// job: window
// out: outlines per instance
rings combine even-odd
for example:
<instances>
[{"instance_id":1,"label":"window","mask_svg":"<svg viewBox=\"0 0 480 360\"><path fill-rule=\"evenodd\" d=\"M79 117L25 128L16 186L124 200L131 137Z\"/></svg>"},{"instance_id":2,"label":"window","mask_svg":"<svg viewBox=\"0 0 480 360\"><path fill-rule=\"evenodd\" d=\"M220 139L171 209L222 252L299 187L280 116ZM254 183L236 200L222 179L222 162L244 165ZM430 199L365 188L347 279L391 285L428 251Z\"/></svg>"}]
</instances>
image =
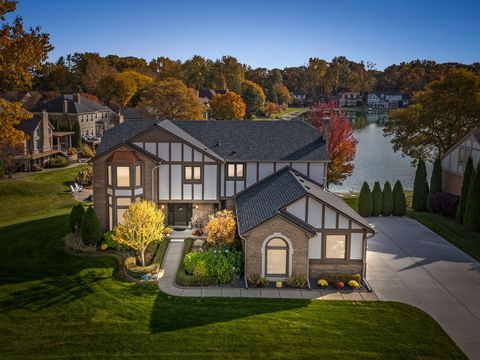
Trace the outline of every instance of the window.
<instances>
[{"instance_id":1,"label":"window","mask_svg":"<svg viewBox=\"0 0 480 360\"><path fill-rule=\"evenodd\" d=\"M108 185L112 185L112 167L110 164L108 167L108 172L107 176L108 180Z\"/></svg>"},{"instance_id":2,"label":"window","mask_svg":"<svg viewBox=\"0 0 480 360\"><path fill-rule=\"evenodd\" d=\"M130 185L130 167L126 166L118 166L117 168L116 166L116 171L117 187L129 187Z\"/></svg>"},{"instance_id":3,"label":"window","mask_svg":"<svg viewBox=\"0 0 480 360\"><path fill-rule=\"evenodd\" d=\"M269 240L266 246L265 262L266 264L266 276L288 276L288 251L289 251L287 243L283 240L279 238L274 238Z\"/></svg>"},{"instance_id":4,"label":"window","mask_svg":"<svg viewBox=\"0 0 480 360\"><path fill-rule=\"evenodd\" d=\"M136 187L140 187L141 185L141 166L139 165L137 165L135 169L135 185Z\"/></svg>"},{"instance_id":5,"label":"window","mask_svg":"<svg viewBox=\"0 0 480 360\"><path fill-rule=\"evenodd\" d=\"M238 164L228 164L227 167L227 178L232 178L243 179L244 177L244 164L240 163Z\"/></svg>"},{"instance_id":6,"label":"window","mask_svg":"<svg viewBox=\"0 0 480 360\"><path fill-rule=\"evenodd\" d=\"M345 259L346 239L346 235L326 235L326 259Z\"/></svg>"},{"instance_id":7,"label":"window","mask_svg":"<svg viewBox=\"0 0 480 360\"><path fill-rule=\"evenodd\" d=\"M117 206L126 206L128 207L131 203L131 198L129 197L117 197L116 200Z\"/></svg>"},{"instance_id":8,"label":"window","mask_svg":"<svg viewBox=\"0 0 480 360\"><path fill-rule=\"evenodd\" d=\"M201 179L201 167L199 166L185 166L184 171L184 179L187 181L200 181Z\"/></svg>"}]
</instances>

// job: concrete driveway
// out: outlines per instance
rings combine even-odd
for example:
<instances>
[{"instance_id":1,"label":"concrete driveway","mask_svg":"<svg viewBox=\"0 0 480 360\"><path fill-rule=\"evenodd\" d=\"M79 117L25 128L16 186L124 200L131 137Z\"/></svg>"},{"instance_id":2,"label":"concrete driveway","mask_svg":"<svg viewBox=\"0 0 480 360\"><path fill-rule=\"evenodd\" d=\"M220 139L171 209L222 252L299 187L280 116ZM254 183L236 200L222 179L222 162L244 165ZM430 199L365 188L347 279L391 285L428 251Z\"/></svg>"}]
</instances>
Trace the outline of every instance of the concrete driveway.
<instances>
[{"instance_id":1,"label":"concrete driveway","mask_svg":"<svg viewBox=\"0 0 480 360\"><path fill-rule=\"evenodd\" d=\"M475 260L421 224L407 217L399 218L394 217L384 218L370 218L375 225L378 234L369 240L367 258L367 279L380 299L403 302L417 307L429 313L471 359L480 359L480 264Z\"/></svg>"}]
</instances>

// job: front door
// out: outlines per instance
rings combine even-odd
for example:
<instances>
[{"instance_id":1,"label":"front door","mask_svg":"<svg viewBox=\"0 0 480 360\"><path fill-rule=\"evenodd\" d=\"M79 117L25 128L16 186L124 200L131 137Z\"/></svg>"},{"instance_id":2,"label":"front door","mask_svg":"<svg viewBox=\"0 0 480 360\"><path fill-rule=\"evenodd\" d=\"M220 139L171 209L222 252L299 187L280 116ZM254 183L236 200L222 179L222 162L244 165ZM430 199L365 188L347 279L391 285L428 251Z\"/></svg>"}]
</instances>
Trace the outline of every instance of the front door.
<instances>
[{"instance_id":1,"label":"front door","mask_svg":"<svg viewBox=\"0 0 480 360\"><path fill-rule=\"evenodd\" d=\"M187 203L183 204L169 204L169 217L168 221L170 225L179 226L187 226L191 220L192 214L192 204Z\"/></svg>"}]
</instances>

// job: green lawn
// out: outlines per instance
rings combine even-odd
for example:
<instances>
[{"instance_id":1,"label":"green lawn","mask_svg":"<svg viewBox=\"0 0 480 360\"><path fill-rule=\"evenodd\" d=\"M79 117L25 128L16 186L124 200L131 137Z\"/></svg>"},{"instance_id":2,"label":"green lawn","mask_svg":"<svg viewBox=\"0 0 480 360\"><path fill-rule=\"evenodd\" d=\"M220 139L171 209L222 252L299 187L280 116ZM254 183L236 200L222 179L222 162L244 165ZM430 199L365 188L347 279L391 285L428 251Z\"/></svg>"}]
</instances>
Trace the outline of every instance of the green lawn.
<instances>
[{"instance_id":1,"label":"green lawn","mask_svg":"<svg viewBox=\"0 0 480 360\"><path fill-rule=\"evenodd\" d=\"M160 293L156 284L139 285L121 280L115 259L110 257L79 257L66 254L62 248L62 237L67 231L67 214L73 202L62 183L71 179L77 170L68 169L50 173L36 174L17 182L1 183L0 254L0 355L1 359L76 358L106 359L117 358L226 358L253 358L403 359L407 358L430 359L457 359L465 357L444 332L427 314L407 305L385 302L362 303L296 300L176 298Z\"/></svg>"},{"instance_id":2,"label":"green lawn","mask_svg":"<svg viewBox=\"0 0 480 360\"><path fill-rule=\"evenodd\" d=\"M277 114L273 114L269 117L257 117L253 120L274 120L278 119L283 116L289 114L293 112L304 110L306 108L291 107L289 107L283 111L282 112Z\"/></svg>"}]
</instances>

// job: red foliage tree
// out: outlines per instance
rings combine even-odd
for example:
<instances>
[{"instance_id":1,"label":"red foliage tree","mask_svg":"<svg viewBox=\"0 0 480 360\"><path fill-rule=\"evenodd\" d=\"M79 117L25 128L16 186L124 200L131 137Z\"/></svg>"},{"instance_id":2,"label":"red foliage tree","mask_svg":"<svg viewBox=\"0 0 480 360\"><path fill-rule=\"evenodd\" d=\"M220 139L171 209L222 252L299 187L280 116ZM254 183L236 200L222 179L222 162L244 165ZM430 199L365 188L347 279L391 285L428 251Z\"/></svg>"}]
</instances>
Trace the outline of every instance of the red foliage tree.
<instances>
[{"instance_id":1,"label":"red foliage tree","mask_svg":"<svg viewBox=\"0 0 480 360\"><path fill-rule=\"evenodd\" d=\"M319 103L315 105L310 114L312 124L321 131L323 130L323 124L322 119L326 117L330 118L330 128L328 138L328 148L330 159L331 160L328 166L328 173L327 182L330 184L341 184L353 172L354 168L353 162L356 152L357 141L353 135L353 130L348 121L345 114L335 109L339 108L335 102Z\"/></svg>"},{"instance_id":2,"label":"red foliage tree","mask_svg":"<svg viewBox=\"0 0 480 360\"><path fill-rule=\"evenodd\" d=\"M96 103L101 104L102 104L101 100L96 96L92 94L88 93L80 93L81 96L90 100Z\"/></svg>"}]
</instances>

